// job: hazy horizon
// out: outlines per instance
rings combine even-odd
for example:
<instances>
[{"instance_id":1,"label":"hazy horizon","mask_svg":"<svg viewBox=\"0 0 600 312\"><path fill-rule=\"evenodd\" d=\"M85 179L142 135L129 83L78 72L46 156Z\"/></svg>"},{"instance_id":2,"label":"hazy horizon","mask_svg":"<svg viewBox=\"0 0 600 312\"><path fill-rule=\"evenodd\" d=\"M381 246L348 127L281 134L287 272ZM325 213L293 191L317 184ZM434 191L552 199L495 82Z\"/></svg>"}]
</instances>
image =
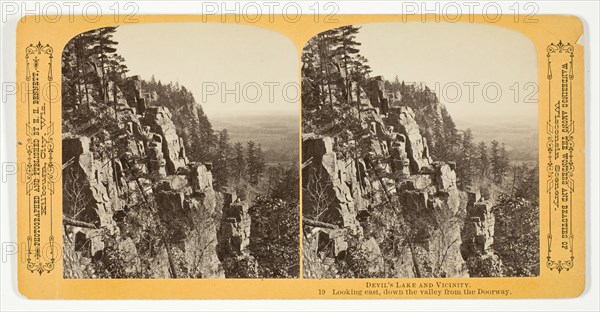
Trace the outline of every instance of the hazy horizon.
<instances>
[{"instance_id":1,"label":"hazy horizon","mask_svg":"<svg viewBox=\"0 0 600 312\"><path fill-rule=\"evenodd\" d=\"M210 23L161 23L119 26L114 36L118 43L117 50L125 59L130 75L138 75L145 79L149 79L153 76L164 83L177 82L191 91L195 99L203 108L209 119L220 119L241 116L299 116L299 96L294 96L298 78L297 53L295 45L286 37L276 32L257 27L238 25ZM287 92L284 96L284 85L288 84Z\"/></svg>"},{"instance_id":2,"label":"hazy horizon","mask_svg":"<svg viewBox=\"0 0 600 312\"><path fill-rule=\"evenodd\" d=\"M531 83L537 84L537 58L535 46L528 38L517 32L497 26L461 23L410 23L388 22L359 25L361 29L356 40L361 43L360 53L368 59L372 70L372 75L381 75L392 82L397 75L400 81L423 83L436 92L441 103L445 105L454 120L471 120L483 123L511 120L526 123L533 122L537 126L538 105L537 94L533 97L534 101L524 101L534 90ZM502 93L500 97L496 93L498 85ZM460 87L461 97L457 96L457 86ZM487 83L487 92L484 96L483 90ZM470 99L470 90L474 93Z\"/></svg>"}]
</instances>

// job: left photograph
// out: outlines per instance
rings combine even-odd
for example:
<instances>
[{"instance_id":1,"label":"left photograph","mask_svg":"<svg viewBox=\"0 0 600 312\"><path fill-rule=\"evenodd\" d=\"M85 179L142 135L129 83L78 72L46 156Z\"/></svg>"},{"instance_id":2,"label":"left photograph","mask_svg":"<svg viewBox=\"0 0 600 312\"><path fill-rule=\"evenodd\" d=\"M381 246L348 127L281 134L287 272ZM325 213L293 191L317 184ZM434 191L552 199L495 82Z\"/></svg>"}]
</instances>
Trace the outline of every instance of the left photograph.
<instances>
[{"instance_id":1,"label":"left photograph","mask_svg":"<svg viewBox=\"0 0 600 312\"><path fill-rule=\"evenodd\" d=\"M165 23L100 28L77 35L64 48L62 56L62 153L63 259L65 278L103 279L122 278L148 279L155 278L297 278L299 274L299 98L297 50L291 41L278 33L256 27L221 24L191 23Z\"/></svg>"}]
</instances>

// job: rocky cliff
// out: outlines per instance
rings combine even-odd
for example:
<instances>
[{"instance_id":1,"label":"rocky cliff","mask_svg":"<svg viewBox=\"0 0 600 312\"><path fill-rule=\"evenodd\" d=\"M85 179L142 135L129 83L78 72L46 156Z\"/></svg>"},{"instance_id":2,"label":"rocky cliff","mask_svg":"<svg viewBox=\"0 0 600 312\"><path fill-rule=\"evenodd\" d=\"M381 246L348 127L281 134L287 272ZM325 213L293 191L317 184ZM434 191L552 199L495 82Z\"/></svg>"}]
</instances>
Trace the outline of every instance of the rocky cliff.
<instances>
[{"instance_id":1,"label":"rocky cliff","mask_svg":"<svg viewBox=\"0 0 600 312\"><path fill-rule=\"evenodd\" d=\"M355 85L352 101L356 105L346 109L358 117L356 126L342 125L346 130L324 134L304 133L302 151L304 236L305 252L305 271L308 277L344 276L346 271L352 271L351 276L374 277L378 276L397 277L465 277L469 275L466 259L489 254L493 238L493 217L490 204L474 193L465 192L457 187L456 163L436 161L430 156L428 143L421 133L412 108L402 105L396 96L386 93L381 77L371 78L364 89Z\"/></svg>"},{"instance_id":2,"label":"rocky cliff","mask_svg":"<svg viewBox=\"0 0 600 312\"><path fill-rule=\"evenodd\" d=\"M187 158L183 140L179 137L168 108L155 105L156 94L144 94L139 78L135 76L126 80L126 86L122 88L113 83L109 84L109 95L104 113L114 117L115 125L97 125L98 131L89 135L78 133L63 133L63 182L65 261L65 277L95 277L210 278L226 277L219 249L231 250L230 254L243 251L249 243L250 220L246 203L231 198L231 194L222 195L214 190L211 164L193 163Z\"/></svg>"}]
</instances>

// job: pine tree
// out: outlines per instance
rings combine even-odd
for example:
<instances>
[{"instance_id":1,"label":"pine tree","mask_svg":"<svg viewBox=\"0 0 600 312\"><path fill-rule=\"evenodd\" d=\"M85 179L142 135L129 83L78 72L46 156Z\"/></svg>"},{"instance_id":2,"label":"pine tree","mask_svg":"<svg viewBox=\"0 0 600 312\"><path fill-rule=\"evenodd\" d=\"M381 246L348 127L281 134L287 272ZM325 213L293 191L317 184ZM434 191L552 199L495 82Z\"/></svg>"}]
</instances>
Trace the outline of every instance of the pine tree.
<instances>
[{"instance_id":1,"label":"pine tree","mask_svg":"<svg viewBox=\"0 0 600 312\"><path fill-rule=\"evenodd\" d=\"M505 143L501 143L501 145L499 153L499 169L501 177L504 177L507 172L508 172L510 165L510 159L506 148Z\"/></svg>"},{"instance_id":2,"label":"pine tree","mask_svg":"<svg viewBox=\"0 0 600 312\"><path fill-rule=\"evenodd\" d=\"M63 126L77 133L94 133L93 129L100 124L99 119L108 118L103 120L118 127L118 118L116 106L116 101L112 103L107 103L109 91L116 95L117 89L127 68L124 59L115 53L117 42L111 39L117 27L105 27L79 34L67 43L62 53L62 85L63 107L68 111L63 120L71 122L63 122ZM113 105L113 113L107 116L109 104ZM114 88L108 91L108 86L111 80L114 84ZM76 124L77 128L70 128ZM73 109L78 109L77 113Z\"/></svg>"},{"instance_id":3,"label":"pine tree","mask_svg":"<svg viewBox=\"0 0 600 312\"><path fill-rule=\"evenodd\" d=\"M359 64L355 64L356 57L360 50L356 48L362 44L356 41L356 33L357 35L361 27L357 27L350 25L339 28L336 45L338 46L334 51L334 57L338 57L341 58L345 76L343 82L344 84L342 89L346 104L350 104L351 100L351 87L353 72L357 71Z\"/></svg>"},{"instance_id":4,"label":"pine tree","mask_svg":"<svg viewBox=\"0 0 600 312\"><path fill-rule=\"evenodd\" d=\"M259 143L256 149L256 167L255 171L259 179L262 175L265 169L265 157L264 153L260 144Z\"/></svg>"},{"instance_id":5,"label":"pine tree","mask_svg":"<svg viewBox=\"0 0 600 312\"><path fill-rule=\"evenodd\" d=\"M487 146L482 140L478 145L477 148L477 169L479 172L479 176L481 177L485 177L488 175L489 171L490 164L489 162Z\"/></svg>"},{"instance_id":6,"label":"pine tree","mask_svg":"<svg viewBox=\"0 0 600 312\"><path fill-rule=\"evenodd\" d=\"M114 33L117 27L105 27L83 33L73 38L65 47L62 58L64 77L70 84L63 93L70 105L76 103L80 106L85 102L86 106L90 106L92 102L106 101L108 94L108 81L111 79L109 69L109 65L116 49L115 47L118 43L112 39ZM116 60L122 64L123 60Z\"/></svg>"},{"instance_id":7,"label":"pine tree","mask_svg":"<svg viewBox=\"0 0 600 312\"><path fill-rule=\"evenodd\" d=\"M334 29L323 32L315 37L316 47L319 63L318 67L321 72L321 75L325 84L324 89L328 90L327 91L327 97L329 101L329 104L332 108L334 104L333 97L333 89L332 87L336 80L336 76L334 72L332 72L332 65L331 63L333 55L332 52L336 39L336 34L338 30Z\"/></svg>"},{"instance_id":8,"label":"pine tree","mask_svg":"<svg viewBox=\"0 0 600 312\"><path fill-rule=\"evenodd\" d=\"M277 167L274 167L275 176L273 176L274 180L271 188L272 192L271 193L273 198L277 198L291 203L294 202L298 203L299 195L299 171L297 166L292 164L288 165L281 165Z\"/></svg>"},{"instance_id":9,"label":"pine tree","mask_svg":"<svg viewBox=\"0 0 600 312\"><path fill-rule=\"evenodd\" d=\"M217 157L214 164L213 174L216 184L217 188L222 188L227 186L228 182L229 172L229 168L230 148L229 137L227 129L223 129L223 130L219 132L218 138L217 153Z\"/></svg>"},{"instance_id":10,"label":"pine tree","mask_svg":"<svg viewBox=\"0 0 600 312\"><path fill-rule=\"evenodd\" d=\"M394 79L394 83L393 84L394 88L393 91L396 92L401 92L401 89L403 85L403 81L401 85L401 83L397 74Z\"/></svg>"},{"instance_id":11,"label":"pine tree","mask_svg":"<svg viewBox=\"0 0 600 312\"><path fill-rule=\"evenodd\" d=\"M500 155L500 145L498 141L496 140L492 140L491 145L490 154L490 158L492 174L492 178L494 182L498 184L502 182L502 161Z\"/></svg>"},{"instance_id":12,"label":"pine tree","mask_svg":"<svg viewBox=\"0 0 600 312\"><path fill-rule=\"evenodd\" d=\"M116 53L112 53L114 54L108 56L106 60L107 61L105 65L107 73L106 73L108 81L113 81L117 85L122 85L127 72L129 71L125 63L125 59L120 55ZM106 90L109 92L112 90Z\"/></svg>"},{"instance_id":13,"label":"pine tree","mask_svg":"<svg viewBox=\"0 0 600 312\"><path fill-rule=\"evenodd\" d=\"M320 83L323 79L321 70L314 65L317 64L317 58L313 50L313 45L307 44L304 48L302 55L302 76L301 95L303 106L307 108L317 107L324 104L323 91L322 87Z\"/></svg>"},{"instance_id":14,"label":"pine tree","mask_svg":"<svg viewBox=\"0 0 600 312\"><path fill-rule=\"evenodd\" d=\"M453 120L447 110L443 105L441 108L441 114L443 126L443 134L445 147L449 150L458 145L459 137L457 129L455 124Z\"/></svg>"},{"instance_id":15,"label":"pine tree","mask_svg":"<svg viewBox=\"0 0 600 312\"><path fill-rule=\"evenodd\" d=\"M459 161L457 168L457 172L463 185L470 185L472 182L472 178L474 174L474 170L475 162L473 161L474 151L473 135L471 129L468 129L463 133L461 153Z\"/></svg>"},{"instance_id":16,"label":"pine tree","mask_svg":"<svg viewBox=\"0 0 600 312\"><path fill-rule=\"evenodd\" d=\"M360 42L356 41L356 35L361 28L353 26L345 26L323 32L312 38L304 48L302 59L303 63L302 70L303 83L302 88L303 105L307 107L318 105L328 105L332 107L336 103L350 103L352 99L351 89L353 81L363 85L364 78L371 70L367 63L367 59L359 54Z\"/></svg>"},{"instance_id":17,"label":"pine tree","mask_svg":"<svg viewBox=\"0 0 600 312\"><path fill-rule=\"evenodd\" d=\"M236 182L239 182L246 175L247 167L244 148L241 142L236 142L234 146L234 165L233 169Z\"/></svg>"},{"instance_id":18,"label":"pine tree","mask_svg":"<svg viewBox=\"0 0 600 312\"><path fill-rule=\"evenodd\" d=\"M110 54L116 52L115 46L118 43L112 39L117 27L108 27L100 28L91 32L94 44L91 49L91 53L100 61L99 68L101 74L98 89L100 98L104 101L108 101L108 80L107 65L109 61ZM94 62L93 64L96 69L96 72L98 72L97 64Z\"/></svg>"},{"instance_id":19,"label":"pine tree","mask_svg":"<svg viewBox=\"0 0 600 312\"><path fill-rule=\"evenodd\" d=\"M247 144L246 157L248 180L250 183L254 185L258 183L257 159L256 143L252 141L248 141Z\"/></svg>"},{"instance_id":20,"label":"pine tree","mask_svg":"<svg viewBox=\"0 0 600 312\"><path fill-rule=\"evenodd\" d=\"M248 179L251 184L256 185L260 180L260 178L264 171L265 167L265 158L264 153L260 144L257 145L254 141L248 141L247 146L247 154L246 159L248 175Z\"/></svg>"},{"instance_id":21,"label":"pine tree","mask_svg":"<svg viewBox=\"0 0 600 312\"><path fill-rule=\"evenodd\" d=\"M62 56L62 81L63 81L61 90L62 92L62 103L63 109L68 108L74 108L81 104L79 89L79 72L77 67L73 65L73 61L76 57L74 49L74 40L71 40L65 47Z\"/></svg>"},{"instance_id":22,"label":"pine tree","mask_svg":"<svg viewBox=\"0 0 600 312\"><path fill-rule=\"evenodd\" d=\"M353 80L359 84L357 85L364 87L366 86L366 82L369 76L372 71L370 66L368 64L368 59L361 54L357 54L353 61L353 70L351 74Z\"/></svg>"},{"instance_id":23,"label":"pine tree","mask_svg":"<svg viewBox=\"0 0 600 312\"><path fill-rule=\"evenodd\" d=\"M85 32L73 38L66 46L63 55L67 55L70 59L68 63L63 61L63 69L68 66L72 66L75 68L72 72L73 76L64 78L70 81L76 84L77 101L78 107L83 106L85 99L85 104L89 109L91 97L89 87L90 81L93 80L95 75L88 70L91 53L90 45L94 42L90 32Z\"/></svg>"},{"instance_id":24,"label":"pine tree","mask_svg":"<svg viewBox=\"0 0 600 312\"><path fill-rule=\"evenodd\" d=\"M515 196L536 202L539 200L539 191L538 184L539 177L538 166L534 165L523 164L518 166L515 184Z\"/></svg>"}]
</instances>

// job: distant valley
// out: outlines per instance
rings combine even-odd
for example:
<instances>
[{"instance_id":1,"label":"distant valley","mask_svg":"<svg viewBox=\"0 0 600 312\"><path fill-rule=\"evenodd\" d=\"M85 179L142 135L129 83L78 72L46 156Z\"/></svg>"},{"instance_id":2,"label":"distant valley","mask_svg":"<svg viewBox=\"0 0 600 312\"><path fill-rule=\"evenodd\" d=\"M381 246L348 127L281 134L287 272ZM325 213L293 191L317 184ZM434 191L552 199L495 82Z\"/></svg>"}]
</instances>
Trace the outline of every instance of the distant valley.
<instances>
[{"instance_id":1,"label":"distant valley","mask_svg":"<svg viewBox=\"0 0 600 312\"><path fill-rule=\"evenodd\" d=\"M267 116L225 116L209 117L215 130L227 129L230 137L231 142L242 142L253 141L261 145L265 154L266 161L271 162L282 162L297 161L299 150L299 116L273 116L269 115Z\"/></svg>"},{"instance_id":2,"label":"distant valley","mask_svg":"<svg viewBox=\"0 0 600 312\"><path fill-rule=\"evenodd\" d=\"M490 123L486 123L474 121L456 120L457 128L461 130L471 129L476 142L483 141L487 144L493 140L505 143L509 152L511 159L523 161L538 160L538 138L537 119L534 123L521 120L507 120Z\"/></svg>"}]
</instances>

